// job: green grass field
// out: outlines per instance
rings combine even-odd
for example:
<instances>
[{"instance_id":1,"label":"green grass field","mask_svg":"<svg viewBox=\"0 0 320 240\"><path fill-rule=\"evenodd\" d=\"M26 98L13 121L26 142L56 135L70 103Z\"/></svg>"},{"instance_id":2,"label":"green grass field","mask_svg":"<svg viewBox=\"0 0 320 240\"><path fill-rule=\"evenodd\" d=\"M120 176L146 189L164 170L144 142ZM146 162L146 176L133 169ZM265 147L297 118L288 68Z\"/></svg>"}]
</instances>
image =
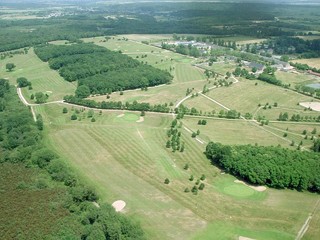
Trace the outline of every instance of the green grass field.
<instances>
[{"instance_id":1,"label":"green grass field","mask_svg":"<svg viewBox=\"0 0 320 240\"><path fill-rule=\"evenodd\" d=\"M304 59L294 60L294 62L305 64L310 65L308 66L314 67L319 69L320 67L320 58L313 58L311 59ZM318 39L320 38L318 35Z\"/></svg>"},{"instance_id":2,"label":"green grass field","mask_svg":"<svg viewBox=\"0 0 320 240\"><path fill-rule=\"evenodd\" d=\"M224 110L222 107L212 102L206 98L205 98L199 94L198 97L190 98L184 102L183 101L183 105L191 109L193 107L194 107L203 114L206 115L214 113L214 114L216 117L219 112L219 111Z\"/></svg>"},{"instance_id":3,"label":"green grass field","mask_svg":"<svg viewBox=\"0 0 320 240\"><path fill-rule=\"evenodd\" d=\"M57 71L52 71L49 67L48 63L43 62L37 57L31 48L27 54L21 55L15 55L11 58L7 58L3 60L0 60L0 71L1 77L5 78L9 80L11 84L16 85L16 79L20 77L26 77L32 84L33 89L29 90L26 88L23 89L23 93L27 100L31 103L30 97L32 93L41 92L45 93L49 95L48 101L62 100L65 95L74 94L76 87L76 83L71 83L66 81L61 77ZM14 63L17 67L11 72L6 71L6 63Z\"/></svg>"},{"instance_id":4,"label":"green grass field","mask_svg":"<svg viewBox=\"0 0 320 240\"><path fill-rule=\"evenodd\" d=\"M294 86L299 85L309 84L312 83L319 82L320 78L306 73L302 73L298 72L294 73L289 72L277 71L276 74L277 79L281 80L284 84L290 84L292 89L294 89Z\"/></svg>"},{"instance_id":5,"label":"green grass field","mask_svg":"<svg viewBox=\"0 0 320 240\"><path fill-rule=\"evenodd\" d=\"M316 101L311 97L305 96L284 88L280 88L276 86L256 80L245 80L241 79L241 81L228 87L221 87L210 91L207 95L213 99L224 104L227 108L234 109L243 114L248 113L254 114L256 116L265 116L271 120L276 120L281 112L288 112L290 115L299 113L300 115L305 116L313 115L318 116L318 113L309 111L304 111L304 108L296 104L300 102ZM258 104L264 105L268 102L272 107L275 102L279 107L273 107L270 109L259 109Z\"/></svg>"},{"instance_id":6,"label":"green grass field","mask_svg":"<svg viewBox=\"0 0 320 240\"><path fill-rule=\"evenodd\" d=\"M173 153L165 148L166 136L166 130L172 120L169 116L147 113L144 122L136 123L139 115L135 113L128 113L123 116L121 111L117 112L104 111L101 115L96 111L95 116L97 121L93 124L86 116L86 111L78 113L82 117L81 121L71 121L72 107L67 114L62 114L63 105L36 106L36 111L42 114L48 126L47 140L50 145L72 163L78 171L96 185L104 200L110 202L121 199L127 202L126 213L140 219L149 239L232 239L236 236L258 236L263 239L293 239L317 200L317 196L307 193L299 193L294 191L269 189L265 192L257 192L246 186L233 182L236 178L220 174L220 170L210 164L203 154L204 146L194 140L187 131L182 130L182 138L186 145L185 153ZM183 192L186 187L191 189L195 182L203 173L208 177L204 181L206 188L197 195ZM254 143L250 136L243 134L249 127L242 132L233 134L228 143ZM209 133L223 128L232 132L222 121L220 126L213 120L205 127ZM272 144L278 140L266 134L261 137L262 144ZM163 183L165 178L169 178L171 182L168 186ZM195 176L195 180L191 183L188 179L191 174ZM245 128L230 121L234 128ZM186 162L190 167L188 171L182 169ZM196 119L190 119L195 125Z\"/></svg>"},{"instance_id":7,"label":"green grass field","mask_svg":"<svg viewBox=\"0 0 320 240\"><path fill-rule=\"evenodd\" d=\"M207 125L198 125L198 120L203 118L184 117L183 123L190 129L195 132L199 129L200 131L200 138L207 142L212 141L216 142L220 142L224 144L254 144L256 143L260 145L277 145L279 144L285 147L289 147L289 143L285 140L279 137L277 137L271 134L255 124L242 120L211 119L207 119Z\"/></svg>"}]
</instances>

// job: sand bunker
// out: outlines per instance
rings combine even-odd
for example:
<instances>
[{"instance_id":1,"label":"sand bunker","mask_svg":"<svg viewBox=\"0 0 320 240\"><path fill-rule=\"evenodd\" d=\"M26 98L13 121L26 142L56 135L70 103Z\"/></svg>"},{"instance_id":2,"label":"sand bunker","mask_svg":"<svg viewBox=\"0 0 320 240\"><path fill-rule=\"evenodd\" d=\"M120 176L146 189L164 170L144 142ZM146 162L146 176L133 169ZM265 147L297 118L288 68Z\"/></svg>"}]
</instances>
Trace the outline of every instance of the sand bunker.
<instances>
[{"instance_id":1,"label":"sand bunker","mask_svg":"<svg viewBox=\"0 0 320 240\"><path fill-rule=\"evenodd\" d=\"M125 114L121 114L116 117L121 118L125 116Z\"/></svg>"},{"instance_id":2,"label":"sand bunker","mask_svg":"<svg viewBox=\"0 0 320 240\"><path fill-rule=\"evenodd\" d=\"M320 102L302 102L298 104L306 108L309 108L315 111L320 111Z\"/></svg>"},{"instance_id":3,"label":"sand bunker","mask_svg":"<svg viewBox=\"0 0 320 240\"><path fill-rule=\"evenodd\" d=\"M115 201L112 205L115 209L116 212L120 212L121 211L125 208L126 204L123 200L119 200Z\"/></svg>"},{"instance_id":4,"label":"sand bunker","mask_svg":"<svg viewBox=\"0 0 320 240\"><path fill-rule=\"evenodd\" d=\"M100 206L97 202L93 202L93 205L97 207L98 208L100 208Z\"/></svg>"},{"instance_id":5,"label":"sand bunker","mask_svg":"<svg viewBox=\"0 0 320 240\"><path fill-rule=\"evenodd\" d=\"M234 182L236 183L240 183L245 185L257 191L262 192L266 190L267 188L264 186L256 186L248 185L248 184L244 182L239 180L235 180Z\"/></svg>"},{"instance_id":6,"label":"sand bunker","mask_svg":"<svg viewBox=\"0 0 320 240\"><path fill-rule=\"evenodd\" d=\"M246 237L240 236L239 235L239 240L254 240L254 239Z\"/></svg>"},{"instance_id":7,"label":"sand bunker","mask_svg":"<svg viewBox=\"0 0 320 240\"><path fill-rule=\"evenodd\" d=\"M144 122L144 117L140 116L139 120L136 121L137 123Z\"/></svg>"}]
</instances>

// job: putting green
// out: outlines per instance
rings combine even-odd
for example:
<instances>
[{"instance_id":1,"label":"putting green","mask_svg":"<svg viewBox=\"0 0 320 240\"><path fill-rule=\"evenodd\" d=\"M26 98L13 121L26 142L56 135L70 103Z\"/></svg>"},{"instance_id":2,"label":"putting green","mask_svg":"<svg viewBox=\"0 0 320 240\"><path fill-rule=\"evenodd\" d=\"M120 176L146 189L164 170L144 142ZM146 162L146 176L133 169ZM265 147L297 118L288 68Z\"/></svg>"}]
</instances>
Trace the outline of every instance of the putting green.
<instances>
[{"instance_id":1,"label":"putting green","mask_svg":"<svg viewBox=\"0 0 320 240\"><path fill-rule=\"evenodd\" d=\"M224 193L237 197L244 198L251 196L255 194L255 191L249 187L246 186L241 184L233 184L229 186L228 186L223 189Z\"/></svg>"},{"instance_id":2,"label":"putting green","mask_svg":"<svg viewBox=\"0 0 320 240\"><path fill-rule=\"evenodd\" d=\"M239 199L256 200L260 201L264 199L267 195L267 193L265 192L259 192L247 186L240 183L236 183L234 182L235 178L228 174L219 176L214 183L214 188L219 191L219 192L234 198Z\"/></svg>"}]
</instances>

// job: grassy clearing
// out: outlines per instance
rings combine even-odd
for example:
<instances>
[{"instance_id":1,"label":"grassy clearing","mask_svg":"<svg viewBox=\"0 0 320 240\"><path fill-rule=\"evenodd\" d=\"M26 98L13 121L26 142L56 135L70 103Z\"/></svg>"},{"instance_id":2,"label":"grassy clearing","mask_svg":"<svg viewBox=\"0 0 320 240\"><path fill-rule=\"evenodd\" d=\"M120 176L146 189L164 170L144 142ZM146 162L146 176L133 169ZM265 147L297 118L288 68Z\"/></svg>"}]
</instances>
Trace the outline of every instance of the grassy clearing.
<instances>
[{"instance_id":1,"label":"grassy clearing","mask_svg":"<svg viewBox=\"0 0 320 240\"><path fill-rule=\"evenodd\" d=\"M282 88L256 80L245 80L241 79L241 81L228 87L221 87L210 91L207 95L215 100L222 103L228 108L237 110L243 114L248 113L269 117L269 119L276 120L281 112L291 112L299 113L302 115L309 115L314 113L309 111L305 112L301 106L297 105L299 102L310 101L312 100L312 98L297 93L287 89ZM278 108L273 108L263 111L263 109L256 113L259 109L258 104L264 105L268 102L272 107L274 103L278 104Z\"/></svg>"},{"instance_id":2,"label":"grassy clearing","mask_svg":"<svg viewBox=\"0 0 320 240\"><path fill-rule=\"evenodd\" d=\"M312 58L310 59L304 59L294 60L294 62L296 62L309 65L309 66L314 67L319 69L320 67L320 58Z\"/></svg>"},{"instance_id":3,"label":"grassy clearing","mask_svg":"<svg viewBox=\"0 0 320 240\"><path fill-rule=\"evenodd\" d=\"M11 58L7 58L0 61L0 73L3 78L7 78L11 84L16 85L16 79L20 77L26 77L32 84L33 89L29 90L26 88L23 89L23 93L27 100L31 102L30 97L32 93L41 92L45 93L49 95L48 101L61 100L66 95L74 94L76 88L76 84L65 81L59 74L58 72L50 69L48 63L43 62L37 57L31 48L27 54L21 55L15 55ZM17 67L11 72L7 72L5 68L6 63L14 63Z\"/></svg>"},{"instance_id":4,"label":"grassy clearing","mask_svg":"<svg viewBox=\"0 0 320 240\"><path fill-rule=\"evenodd\" d=\"M234 71L237 66L236 64L227 62L225 63L212 63L214 64L210 67L208 67L206 68L222 75L225 75L227 71L228 72L232 73Z\"/></svg>"},{"instance_id":5,"label":"grassy clearing","mask_svg":"<svg viewBox=\"0 0 320 240\"><path fill-rule=\"evenodd\" d=\"M172 38L172 34L131 34L127 35L120 35L122 36L129 39L129 40L140 41L157 42L161 41L162 40L167 40Z\"/></svg>"},{"instance_id":6,"label":"grassy clearing","mask_svg":"<svg viewBox=\"0 0 320 240\"><path fill-rule=\"evenodd\" d=\"M204 73L203 75L203 70L195 67L193 67L189 64L180 63L176 65L175 70L175 80L178 82L188 82L198 80L204 80L205 78Z\"/></svg>"},{"instance_id":7,"label":"grassy clearing","mask_svg":"<svg viewBox=\"0 0 320 240\"><path fill-rule=\"evenodd\" d=\"M197 110L202 112L202 114L210 114L214 113L216 115L220 112L218 111L225 110L220 106L218 105L204 97L200 95L198 97L190 98L184 102L183 101L183 105L191 109L193 107L195 107Z\"/></svg>"},{"instance_id":8,"label":"grassy clearing","mask_svg":"<svg viewBox=\"0 0 320 240\"><path fill-rule=\"evenodd\" d=\"M82 121L70 121L72 111L70 107L68 114L62 114L63 105L47 105L36 107L36 111L43 115L48 127L48 144L61 153L86 177L90 179L97 187L104 200L110 202L121 199L127 202L126 213L139 218L150 239L216 239L211 236L215 232L224 239L239 235L262 236L257 239L269 239L265 236L271 236L275 239L293 239L315 203L317 196L307 193L300 193L285 190L281 191L269 189L265 192L252 192L250 188L234 183L235 178L227 175L221 175L220 170L210 164L203 154L204 146L195 141L186 131L182 130L182 139L185 143L185 153L173 153L165 147L167 128L173 118L149 113L145 117L145 121L141 123L133 122L139 114L130 114L122 121L120 117L121 111L116 112L104 111L101 115L95 111L96 122L92 123L89 119L85 117L86 111L78 113ZM232 135L235 143L244 143L244 139L251 140L246 137L234 136L234 128L244 128L236 125L233 129L221 125L209 130L217 124L213 119L205 127L210 132L225 128L224 136ZM205 189L197 195L183 192L186 187L190 189L194 186L195 182L202 174L206 174ZM162 183L166 177L170 179L169 186ZM187 180L191 174L196 178L193 182ZM182 168L187 162L190 166L187 171ZM265 141L266 136L262 136L260 141ZM230 125L235 125L235 121L230 121Z\"/></svg>"},{"instance_id":9,"label":"grassy clearing","mask_svg":"<svg viewBox=\"0 0 320 240\"><path fill-rule=\"evenodd\" d=\"M294 88L295 85L301 85L308 84L312 83L317 82L320 80L320 78L309 74L299 73L300 72L294 73L279 71L277 71L276 74L277 79L281 80L283 83L292 85L291 86L291 88Z\"/></svg>"},{"instance_id":10,"label":"grassy clearing","mask_svg":"<svg viewBox=\"0 0 320 240\"><path fill-rule=\"evenodd\" d=\"M206 80L197 80L199 81L180 83L174 83L167 85L156 87L151 87L146 91L142 91L139 89L131 91L124 91L124 95L120 95L119 92L115 92L110 95L110 99L107 99L105 95L92 97L89 99L94 99L97 101L114 101L131 102L135 101L142 102L147 102L151 104L157 104L161 103L162 104L167 103L169 104L170 102L175 103L185 97L187 88L195 88L194 92L201 90L206 83Z\"/></svg>"},{"instance_id":11,"label":"grassy clearing","mask_svg":"<svg viewBox=\"0 0 320 240\"><path fill-rule=\"evenodd\" d=\"M183 123L189 128L195 132L199 129L200 131L200 138L207 142L211 141L218 142L231 145L236 144L254 144L256 143L260 145L277 145L279 144L285 147L288 147L288 142L269 133L265 131L261 128L255 124L246 121L236 120L214 119L207 119L207 125L198 125L199 118L184 117Z\"/></svg>"}]
</instances>

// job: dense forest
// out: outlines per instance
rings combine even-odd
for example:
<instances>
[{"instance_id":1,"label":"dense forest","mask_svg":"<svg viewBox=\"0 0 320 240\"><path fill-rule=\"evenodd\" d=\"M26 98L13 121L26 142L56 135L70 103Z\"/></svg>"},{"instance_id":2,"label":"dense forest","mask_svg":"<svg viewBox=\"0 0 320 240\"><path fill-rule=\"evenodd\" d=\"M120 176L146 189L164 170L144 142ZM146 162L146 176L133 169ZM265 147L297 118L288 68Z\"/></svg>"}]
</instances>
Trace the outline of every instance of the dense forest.
<instances>
[{"instance_id":1,"label":"dense forest","mask_svg":"<svg viewBox=\"0 0 320 240\"><path fill-rule=\"evenodd\" d=\"M130 89L143 88L157 85L170 83L173 78L169 72L157 69L149 65L143 64L129 56L100 47L93 44L83 44L64 45L60 46L50 44L39 46L35 49L35 53L44 61L48 61L51 68L59 71L60 75L67 81L78 81L78 92L83 92L77 97L86 97L92 94L103 94Z\"/></svg>"},{"instance_id":2,"label":"dense forest","mask_svg":"<svg viewBox=\"0 0 320 240\"><path fill-rule=\"evenodd\" d=\"M303 58L315 58L320 56L320 39L310 40L305 40L300 38L294 37L278 37L278 38L270 40L269 41L269 46L270 44L273 48L276 54L299 54Z\"/></svg>"},{"instance_id":3,"label":"dense forest","mask_svg":"<svg viewBox=\"0 0 320 240\"><path fill-rule=\"evenodd\" d=\"M92 203L98 200L98 196L94 189L83 182L57 154L42 144L42 133L43 125L41 116L37 117L38 121L35 123L29 110L19 101L14 88L10 87L7 80L0 79L0 167L5 170L0 175L5 182L1 182L1 199L6 203L5 208L0 208L0 230L4 239L62 239L107 239L144 239L144 235L139 225L124 215L117 214L111 205L103 204L98 208ZM17 217L16 212L22 216ZM13 204L12 208L6 208Z\"/></svg>"},{"instance_id":4,"label":"dense forest","mask_svg":"<svg viewBox=\"0 0 320 240\"><path fill-rule=\"evenodd\" d=\"M309 23L315 21L307 17L316 15L317 7L286 5L278 5L262 3L249 3L245 4L231 3L152 3L131 3L108 6L104 5L84 5L82 9L70 8L65 10L64 14L54 17L46 17L52 11L37 12L37 16L46 18L9 21L0 20L0 25L2 32L0 39L0 51L6 51L33 46L55 40L68 40L73 42L85 37L108 35L137 33L144 34L174 33L181 34L205 34L218 36L228 36L243 35L264 38L279 36L295 36L307 31L312 31L314 27ZM275 18L286 12L304 14L306 24L293 21L280 21ZM121 16L114 18L105 16L114 16ZM35 4L28 6L35 8ZM13 7L20 7L15 5Z\"/></svg>"},{"instance_id":5,"label":"dense forest","mask_svg":"<svg viewBox=\"0 0 320 240\"><path fill-rule=\"evenodd\" d=\"M229 146L218 143L210 142L206 148L205 155L211 160L213 164L216 164L228 172L245 180L254 184L265 185L276 188L288 188L300 190L307 190L316 192L320 192L320 157L319 153L312 152L291 150L279 147L267 146L269 147L245 145L241 146Z\"/></svg>"}]
</instances>

